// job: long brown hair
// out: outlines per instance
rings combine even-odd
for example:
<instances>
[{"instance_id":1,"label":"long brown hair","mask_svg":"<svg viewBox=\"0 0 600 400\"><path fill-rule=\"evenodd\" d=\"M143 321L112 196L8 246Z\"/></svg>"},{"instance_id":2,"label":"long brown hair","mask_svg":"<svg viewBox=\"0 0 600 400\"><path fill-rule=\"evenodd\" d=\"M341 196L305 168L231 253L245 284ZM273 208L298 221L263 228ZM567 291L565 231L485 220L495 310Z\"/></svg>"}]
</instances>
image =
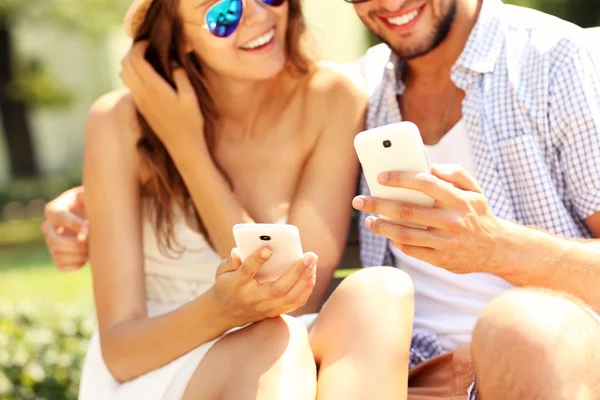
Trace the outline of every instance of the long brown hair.
<instances>
[{"instance_id":1,"label":"long brown hair","mask_svg":"<svg viewBox=\"0 0 600 400\"><path fill-rule=\"evenodd\" d=\"M175 87L171 72L171 63L176 62L185 70L195 90L204 119L204 136L213 161L229 182L229 179L216 161L213 153L215 140L215 124L219 117L218 112L208 90L202 71L202 66L195 54L185 52L183 48L183 25L179 12L179 0L154 0L150 6L144 21L135 35L134 41L148 40L150 44L146 57L148 61L162 77ZM140 113L137 112L142 134L137 146L145 166L149 173L149 178L143 188L143 195L151 199L155 228L160 245L174 251L173 245L177 243L174 234L174 221L173 206L180 206L187 221L193 222L197 230L211 243L210 236L193 204L188 190L172 159L164 146ZM289 12L286 36L286 71L295 74L308 74L313 64L302 48L302 41L305 30L305 24L301 8L300 0L289 0Z\"/></svg>"}]
</instances>

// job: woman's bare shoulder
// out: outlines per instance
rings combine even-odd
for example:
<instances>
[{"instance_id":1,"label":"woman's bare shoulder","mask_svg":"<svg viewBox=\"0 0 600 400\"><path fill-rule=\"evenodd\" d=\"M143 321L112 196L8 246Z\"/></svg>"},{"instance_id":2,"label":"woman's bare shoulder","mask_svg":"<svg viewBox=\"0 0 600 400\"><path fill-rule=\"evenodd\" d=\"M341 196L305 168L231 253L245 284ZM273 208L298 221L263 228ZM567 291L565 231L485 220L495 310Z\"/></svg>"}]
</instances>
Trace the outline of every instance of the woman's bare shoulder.
<instances>
[{"instance_id":1,"label":"woman's bare shoulder","mask_svg":"<svg viewBox=\"0 0 600 400\"><path fill-rule=\"evenodd\" d=\"M138 122L136 108L128 90L123 89L112 92L102 96L94 102L89 111L86 123L84 168L100 168L104 165L110 164L115 166L128 164L137 170L140 164L137 148L137 143L141 135L141 130Z\"/></svg>"},{"instance_id":2,"label":"woman's bare shoulder","mask_svg":"<svg viewBox=\"0 0 600 400\"><path fill-rule=\"evenodd\" d=\"M117 139L120 142L124 141L129 142L136 143L141 135L141 131L137 117L137 111L130 93L128 89L119 89L104 95L96 100L89 110L86 125L86 137L93 136L100 136L105 140Z\"/></svg>"},{"instance_id":3,"label":"woman's bare shoulder","mask_svg":"<svg viewBox=\"0 0 600 400\"><path fill-rule=\"evenodd\" d=\"M309 80L309 88L317 94L334 95L350 95L359 99L365 99L367 96L366 91L354 74L348 73L340 64L328 63L323 62L316 65L315 69L311 74Z\"/></svg>"},{"instance_id":4,"label":"woman's bare shoulder","mask_svg":"<svg viewBox=\"0 0 600 400\"><path fill-rule=\"evenodd\" d=\"M362 58L352 62L340 63L325 61L318 62L318 68L323 71L333 72L337 75L341 75L344 77L358 89L366 93L367 91L367 86L362 71Z\"/></svg>"},{"instance_id":5,"label":"woman's bare shoulder","mask_svg":"<svg viewBox=\"0 0 600 400\"><path fill-rule=\"evenodd\" d=\"M330 121L346 117L352 118L353 114L364 114L368 103L368 97L366 91L345 73L336 68L326 65L320 64L310 78L308 86L307 99L310 103L310 108L312 116L318 120Z\"/></svg>"}]
</instances>

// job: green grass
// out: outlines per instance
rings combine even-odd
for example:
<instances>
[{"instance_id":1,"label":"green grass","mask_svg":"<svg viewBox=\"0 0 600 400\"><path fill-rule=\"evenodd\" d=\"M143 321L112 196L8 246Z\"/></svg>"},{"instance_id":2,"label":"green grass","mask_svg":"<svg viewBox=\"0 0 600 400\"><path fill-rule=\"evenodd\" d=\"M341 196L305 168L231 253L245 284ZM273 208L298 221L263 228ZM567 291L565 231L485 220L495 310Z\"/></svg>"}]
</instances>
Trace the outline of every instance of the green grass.
<instances>
[{"instance_id":1,"label":"green grass","mask_svg":"<svg viewBox=\"0 0 600 400\"><path fill-rule=\"evenodd\" d=\"M1 222L0 225L0 248L32 242L38 242L42 240L41 225L41 220L34 219L32 220Z\"/></svg>"},{"instance_id":2,"label":"green grass","mask_svg":"<svg viewBox=\"0 0 600 400\"><path fill-rule=\"evenodd\" d=\"M52 262L44 243L38 240L21 244L4 245L0 247L0 298L13 301L24 300L44 301L49 300L68 303L80 301L84 302L91 301L91 279L89 268L85 267L81 271L70 273L60 273Z\"/></svg>"}]
</instances>

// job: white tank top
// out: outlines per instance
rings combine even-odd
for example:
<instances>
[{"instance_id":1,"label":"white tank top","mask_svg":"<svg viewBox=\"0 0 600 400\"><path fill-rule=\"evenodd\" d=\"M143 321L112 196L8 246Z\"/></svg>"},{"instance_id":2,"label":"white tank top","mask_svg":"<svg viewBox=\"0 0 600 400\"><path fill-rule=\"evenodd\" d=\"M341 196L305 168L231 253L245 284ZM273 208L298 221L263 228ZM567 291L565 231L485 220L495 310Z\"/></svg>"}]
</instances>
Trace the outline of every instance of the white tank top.
<instances>
[{"instance_id":1,"label":"white tank top","mask_svg":"<svg viewBox=\"0 0 600 400\"><path fill-rule=\"evenodd\" d=\"M513 286L497 276L482 273L463 275L457 275L406 255L390 245L397 267L408 273L414 282L415 290L415 309L414 328L435 332L439 336L442 346L447 350L453 350L460 344L470 342L472 329L480 312L491 300ZM460 164L471 174L475 176L473 157L466 128L461 119L435 146L425 146L430 163L447 164Z\"/></svg>"}]
</instances>

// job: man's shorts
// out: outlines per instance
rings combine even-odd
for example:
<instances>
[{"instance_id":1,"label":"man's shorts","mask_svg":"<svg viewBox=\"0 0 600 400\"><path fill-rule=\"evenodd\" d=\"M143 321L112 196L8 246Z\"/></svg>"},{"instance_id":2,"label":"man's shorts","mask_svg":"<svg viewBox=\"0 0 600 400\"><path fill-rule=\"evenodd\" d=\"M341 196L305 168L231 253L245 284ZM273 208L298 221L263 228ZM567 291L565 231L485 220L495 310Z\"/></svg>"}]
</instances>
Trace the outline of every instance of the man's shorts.
<instances>
[{"instance_id":1,"label":"man's shorts","mask_svg":"<svg viewBox=\"0 0 600 400\"><path fill-rule=\"evenodd\" d=\"M444 353L420 364L410 370L409 377L408 400L476 400L476 393L468 394L474 386L474 371L471 358L471 345L461 345L454 352Z\"/></svg>"}]
</instances>

